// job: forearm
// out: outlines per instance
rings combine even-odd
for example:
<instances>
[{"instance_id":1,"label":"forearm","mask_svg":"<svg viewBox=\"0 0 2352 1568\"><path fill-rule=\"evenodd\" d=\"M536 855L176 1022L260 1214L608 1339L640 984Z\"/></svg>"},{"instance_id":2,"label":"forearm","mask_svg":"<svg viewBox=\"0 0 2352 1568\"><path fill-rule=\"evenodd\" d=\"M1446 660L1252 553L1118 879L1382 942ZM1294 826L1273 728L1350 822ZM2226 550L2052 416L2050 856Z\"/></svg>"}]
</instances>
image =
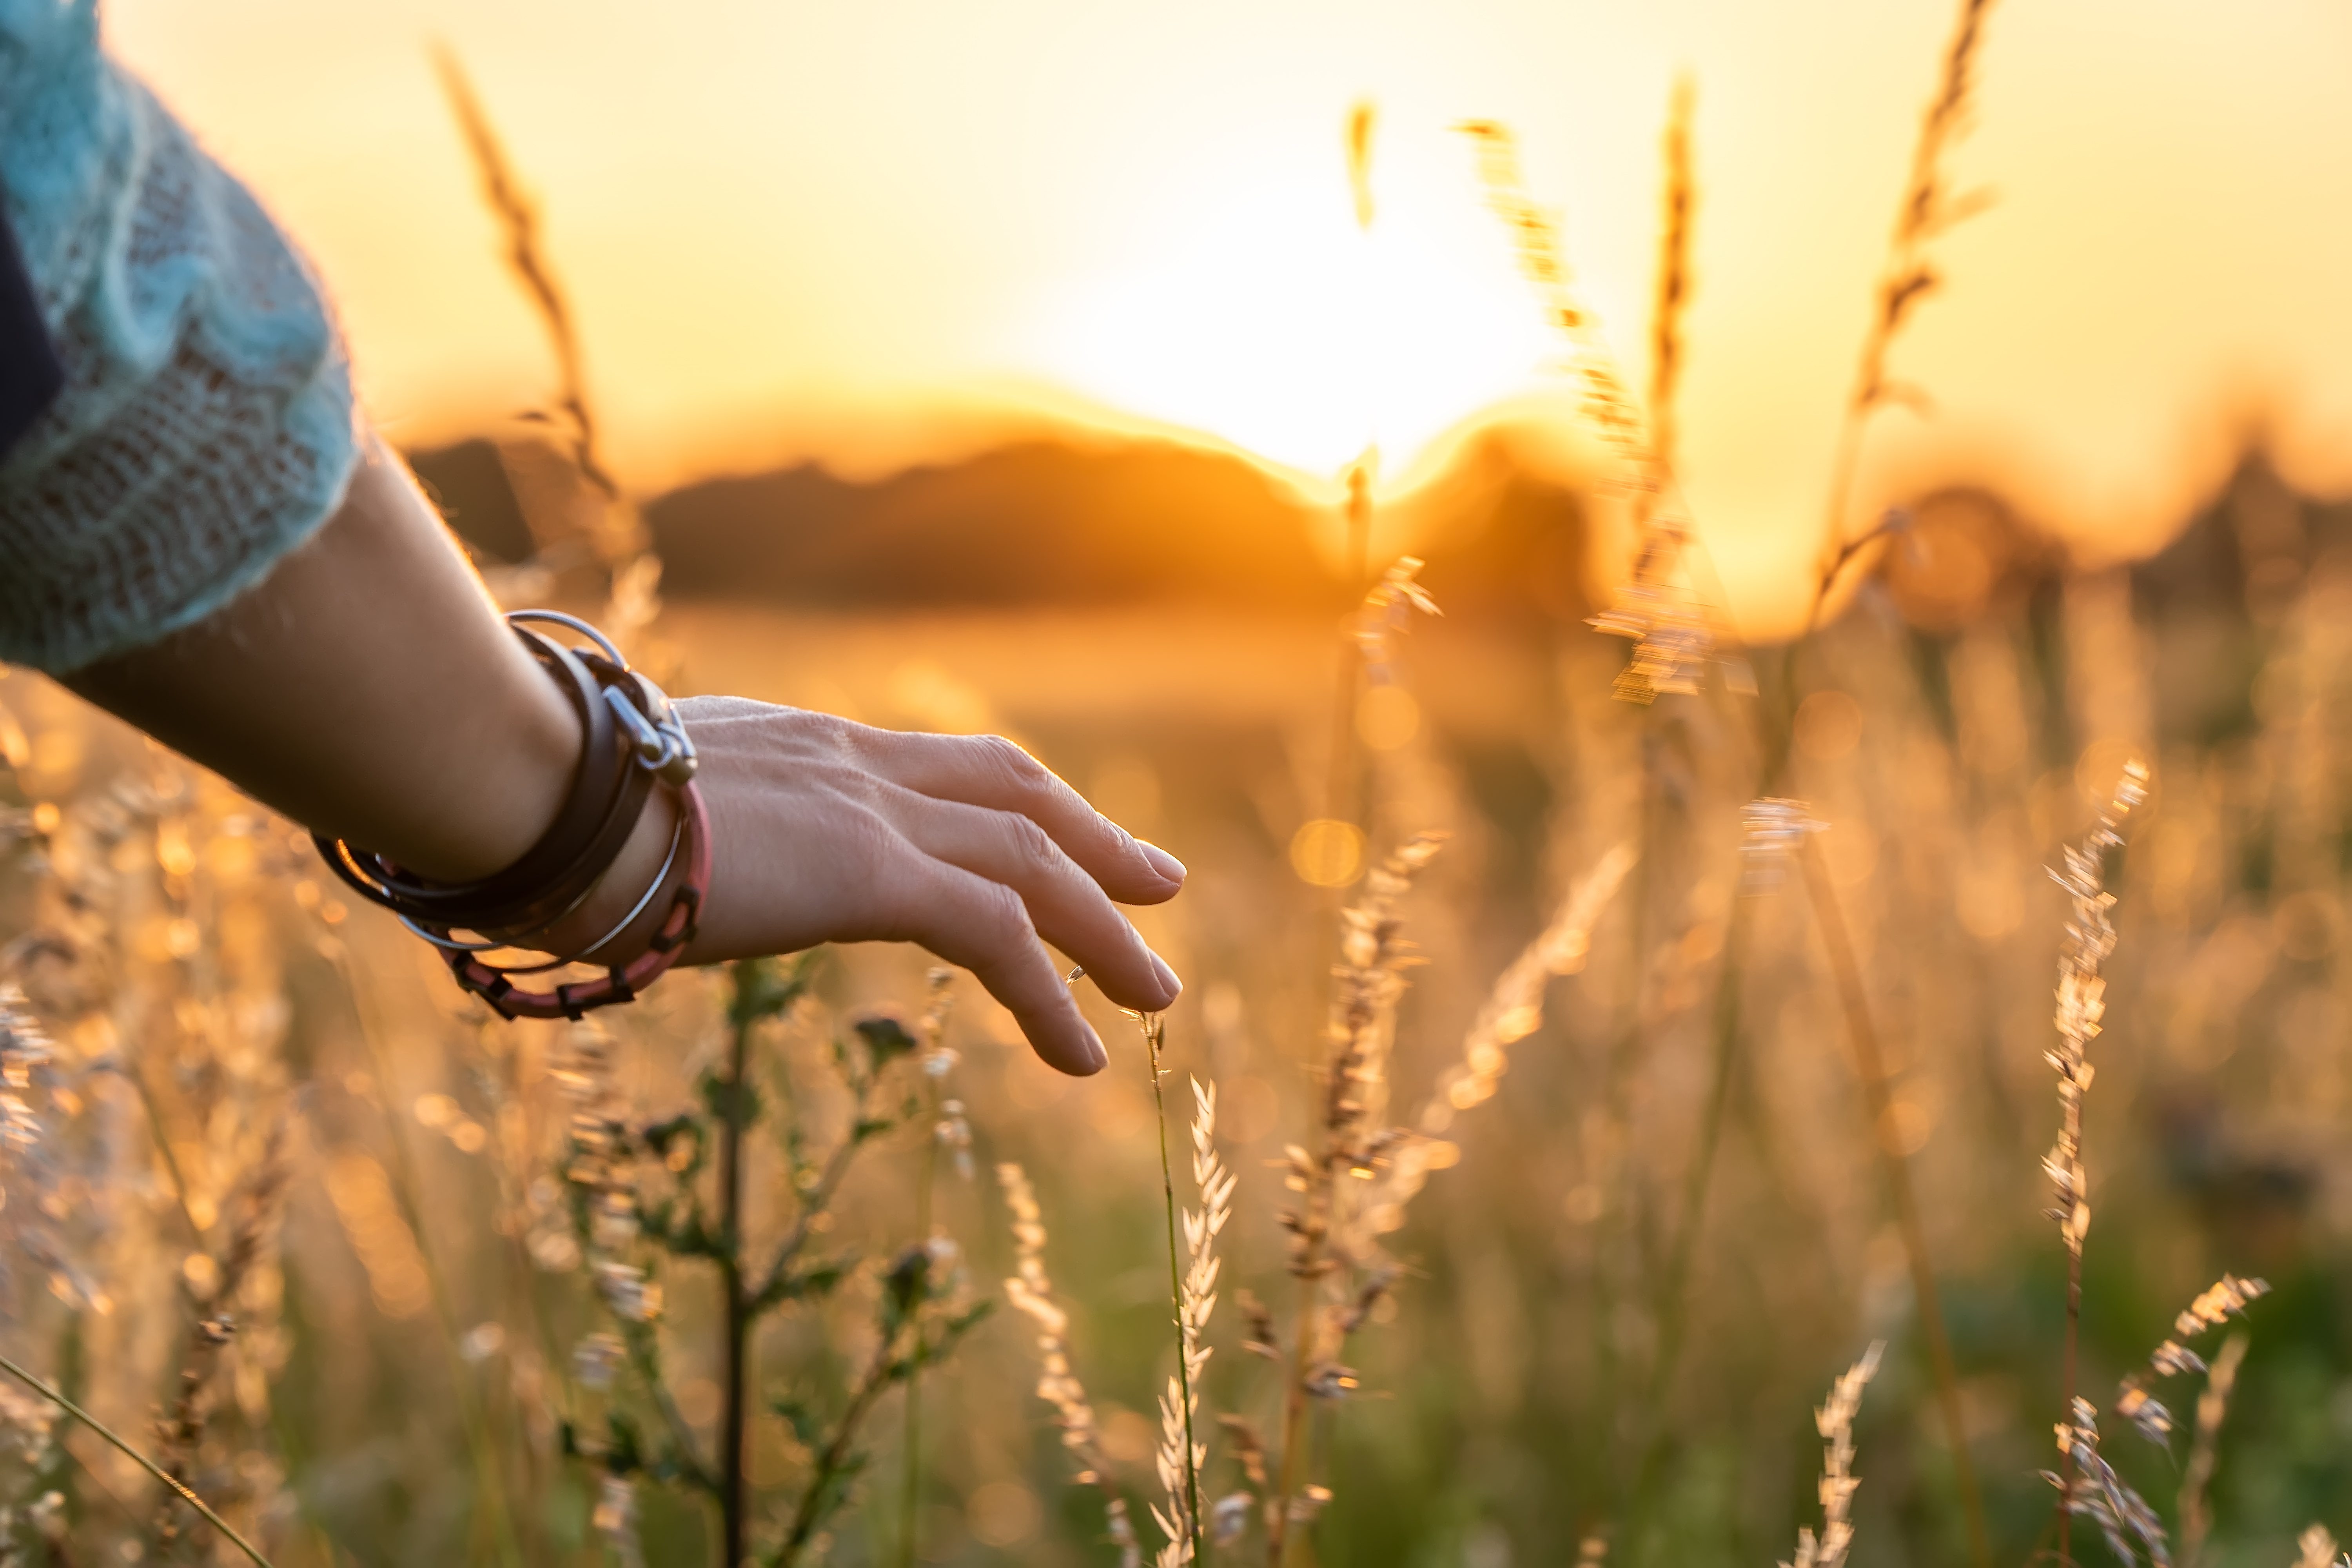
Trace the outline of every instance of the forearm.
<instances>
[{"instance_id":1,"label":"forearm","mask_svg":"<svg viewBox=\"0 0 2352 1568\"><path fill-rule=\"evenodd\" d=\"M475 880L511 866L542 837L569 793L583 742L579 724L557 684L505 626L442 524L396 459L378 452L361 467L337 515L255 588L186 632L70 677L74 689L307 826L349 840L431 880ZM916 941L972 971L1013 1014L1044 1057L1068 1072L1097 1071L1107 1058L1045 943L1063 949L1121 1006L1154 1011L1171 1003L1181 984L1113 905L1170 899L1184 879L1181 864L1112 825L1017 747L997 739L896 734L797 710L721 697L681 705L703 764L697 780L719 850L687 959L701 963L850 940ZM643 952L670 907L657 893L679 802L657 788L630 839L583 903L530 945L614 966ZM604 938L642 898L646 905L628 931Z\"/></svg>"},{"instance_id":2,"label":"forearm","mask_svg":"<svg viewBox=\"0 0 2352 1568\"><path fill-rule=\"evenodd\" d=\"M467 880L515 862L552 822L580 754L580 726L560 691L507 628L446 529L395 457L373 447L356 471L342 506L310 542L286 557L260 584L202 623L147 648L77 671L66 684L309 827L349 838L429 878Z\"/></svg>"}]
</instances>

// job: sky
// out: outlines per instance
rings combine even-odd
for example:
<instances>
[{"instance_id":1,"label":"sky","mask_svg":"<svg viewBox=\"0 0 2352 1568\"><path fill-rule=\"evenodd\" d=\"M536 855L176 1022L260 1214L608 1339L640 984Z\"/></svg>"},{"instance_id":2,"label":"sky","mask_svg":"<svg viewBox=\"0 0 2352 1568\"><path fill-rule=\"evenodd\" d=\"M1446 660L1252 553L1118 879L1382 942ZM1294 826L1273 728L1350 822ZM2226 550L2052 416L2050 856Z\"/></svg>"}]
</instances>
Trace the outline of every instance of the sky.
<instances>
[{"instance_id":1,"label":"sky","mask_svg":"<svg viewBox=\"0 0 2352 1568\"><path fill-rule=\"evenodd\" d=\"M1406 485L1433 442L1502 403L1558 389L1557 354L1479 192L1461 120L1499 119L1519 133L1533 195L1557 214L1582 289L1639 385L1659 218L1661 131L1675 80L1694 82L1697 210L1682 423L1682 481L1736 619L1766 631L1820 545L1830 458L1916 131L1954 14L1942 0L109 0L110 42L257 193L313 257L350 335L370 415L403 445L446 440L546 403L552 374L543 338L509 279L428 58L436 39L462 58L537 201L583 334L590 380L624 478L643 488L813 456L856 473L942 455L1062 413L1200 432L1319 482L1375 443L1390 482ZM1944 284L1895 351L1895 368L1932 400L1873 423L1854 516L1942 480L1990 481L2095 560L2153 548L2257 439L2307 489L2352 492L2352 10L2338 0L1999 0L1980 58L1971 131L1951 167L1993 204L1937 247ZM1378 105L1370 234L1353 218L1342 126L1360 100Z\"/></svg>"}]
</instances>

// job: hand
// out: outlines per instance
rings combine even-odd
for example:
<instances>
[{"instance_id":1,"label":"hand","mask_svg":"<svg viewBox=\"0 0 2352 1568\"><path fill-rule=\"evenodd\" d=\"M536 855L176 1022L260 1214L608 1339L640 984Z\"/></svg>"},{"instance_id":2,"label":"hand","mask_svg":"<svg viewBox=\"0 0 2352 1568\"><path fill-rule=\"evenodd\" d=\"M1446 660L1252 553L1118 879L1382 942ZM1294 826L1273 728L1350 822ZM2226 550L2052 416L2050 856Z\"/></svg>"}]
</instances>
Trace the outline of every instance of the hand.
<instances>
[{"instance_id":1,"label":"hand","mask_svg":"<svg viewBox=\"0 0 2352 1568\"><path fill-rule=\"evenodd\" d=\"M1164 1010L1182 987L1113 904L1162 903L1180 890L1186 871L1173 857L1132 837L1091 808L1075 791L1010 741L880 731L830 716L732 698L701 698L676 704L701 757L698 782L708 805L715 847L713 878L690 963L798 951L830 941L910 941L970 971L1008 1008L1042 1059L1074 1076L1099 1071L1108 1058L1045 943L1068 953L1115 1004L1142 1011ZM625 862L650 853L656 863L668 837L667 813L649 813L649 826L608 882L640 889L651 869L632 875Z\"/></svg>"}]
</instances>

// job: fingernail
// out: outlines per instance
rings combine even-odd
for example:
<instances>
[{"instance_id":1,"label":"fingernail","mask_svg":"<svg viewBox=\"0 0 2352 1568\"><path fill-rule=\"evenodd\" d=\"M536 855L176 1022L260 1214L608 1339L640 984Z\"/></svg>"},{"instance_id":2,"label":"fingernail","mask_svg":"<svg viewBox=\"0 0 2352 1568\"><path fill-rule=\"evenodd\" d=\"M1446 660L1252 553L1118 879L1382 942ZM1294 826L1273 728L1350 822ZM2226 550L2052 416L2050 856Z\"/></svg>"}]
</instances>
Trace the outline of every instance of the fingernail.
<instances>
[{"instance_id":1,"label":"fingernail","mask_svg":"<svg viewBox=\"0 0 2352 1568\"><path fill-rule=\"evenodd\" d=\"M1101 1071L1108 1063L1108 1053L1097 1033L1089 1025L1087 1028L1087 1037L1090 1052L1085 1070L1088 1075Z\"/></svg>"},{"instance_id":2,"label":"fingernail","mask_svg":"<svg viewBox=\"0 0 2352 1568\"><path fill-rule=\"evenodd\" d=\"M1183 988L1181 979L1164 959L1155 953L1151 955L1155 971L1168 994L1168 999L1171 1004L1181 994Z\"/></svg>"},{"instance_id":3,"label":"fingernail","mask_svg":"<svg viewBox=\"0 0 2352 1568\"><path fill-rule=\"evenodd\" d=\"M1147 860L1162 878L1172 882L1182 882L1187 875L1187 869L1181 861L1150 843L1139 839L1138 844Z\"/></svg>"}]
</instances>

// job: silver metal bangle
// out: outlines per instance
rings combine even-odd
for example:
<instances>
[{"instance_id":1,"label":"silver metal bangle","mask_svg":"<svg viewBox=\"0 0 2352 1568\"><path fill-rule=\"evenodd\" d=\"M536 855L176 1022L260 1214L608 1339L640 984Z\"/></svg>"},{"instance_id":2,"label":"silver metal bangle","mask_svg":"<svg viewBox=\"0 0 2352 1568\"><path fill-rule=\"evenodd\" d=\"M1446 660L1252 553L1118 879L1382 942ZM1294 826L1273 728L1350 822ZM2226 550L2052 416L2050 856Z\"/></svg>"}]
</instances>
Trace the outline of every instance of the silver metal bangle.
<instances>
[{"instance_id":1,"label":"silver metal bangle","mask_svg":"<svg viewBox=\"0 0 2352 1568\"><path fill-rule=\"evenodd\" d=\"M685 823L682 816L675 826L667 855L656 877L630 910L603 936L578 952L535 965L500 969L501 973L520 974L543 973L584 961L622 935L644 912L668 880L684 838ZM440 934L404 914L397 917L410 932L446 951L472 953L527 947L529 939L542 932L578 909L598 884L592 884L580 899L544 925L509 939L467 942Z\"/></svg>"}]
</instances>

